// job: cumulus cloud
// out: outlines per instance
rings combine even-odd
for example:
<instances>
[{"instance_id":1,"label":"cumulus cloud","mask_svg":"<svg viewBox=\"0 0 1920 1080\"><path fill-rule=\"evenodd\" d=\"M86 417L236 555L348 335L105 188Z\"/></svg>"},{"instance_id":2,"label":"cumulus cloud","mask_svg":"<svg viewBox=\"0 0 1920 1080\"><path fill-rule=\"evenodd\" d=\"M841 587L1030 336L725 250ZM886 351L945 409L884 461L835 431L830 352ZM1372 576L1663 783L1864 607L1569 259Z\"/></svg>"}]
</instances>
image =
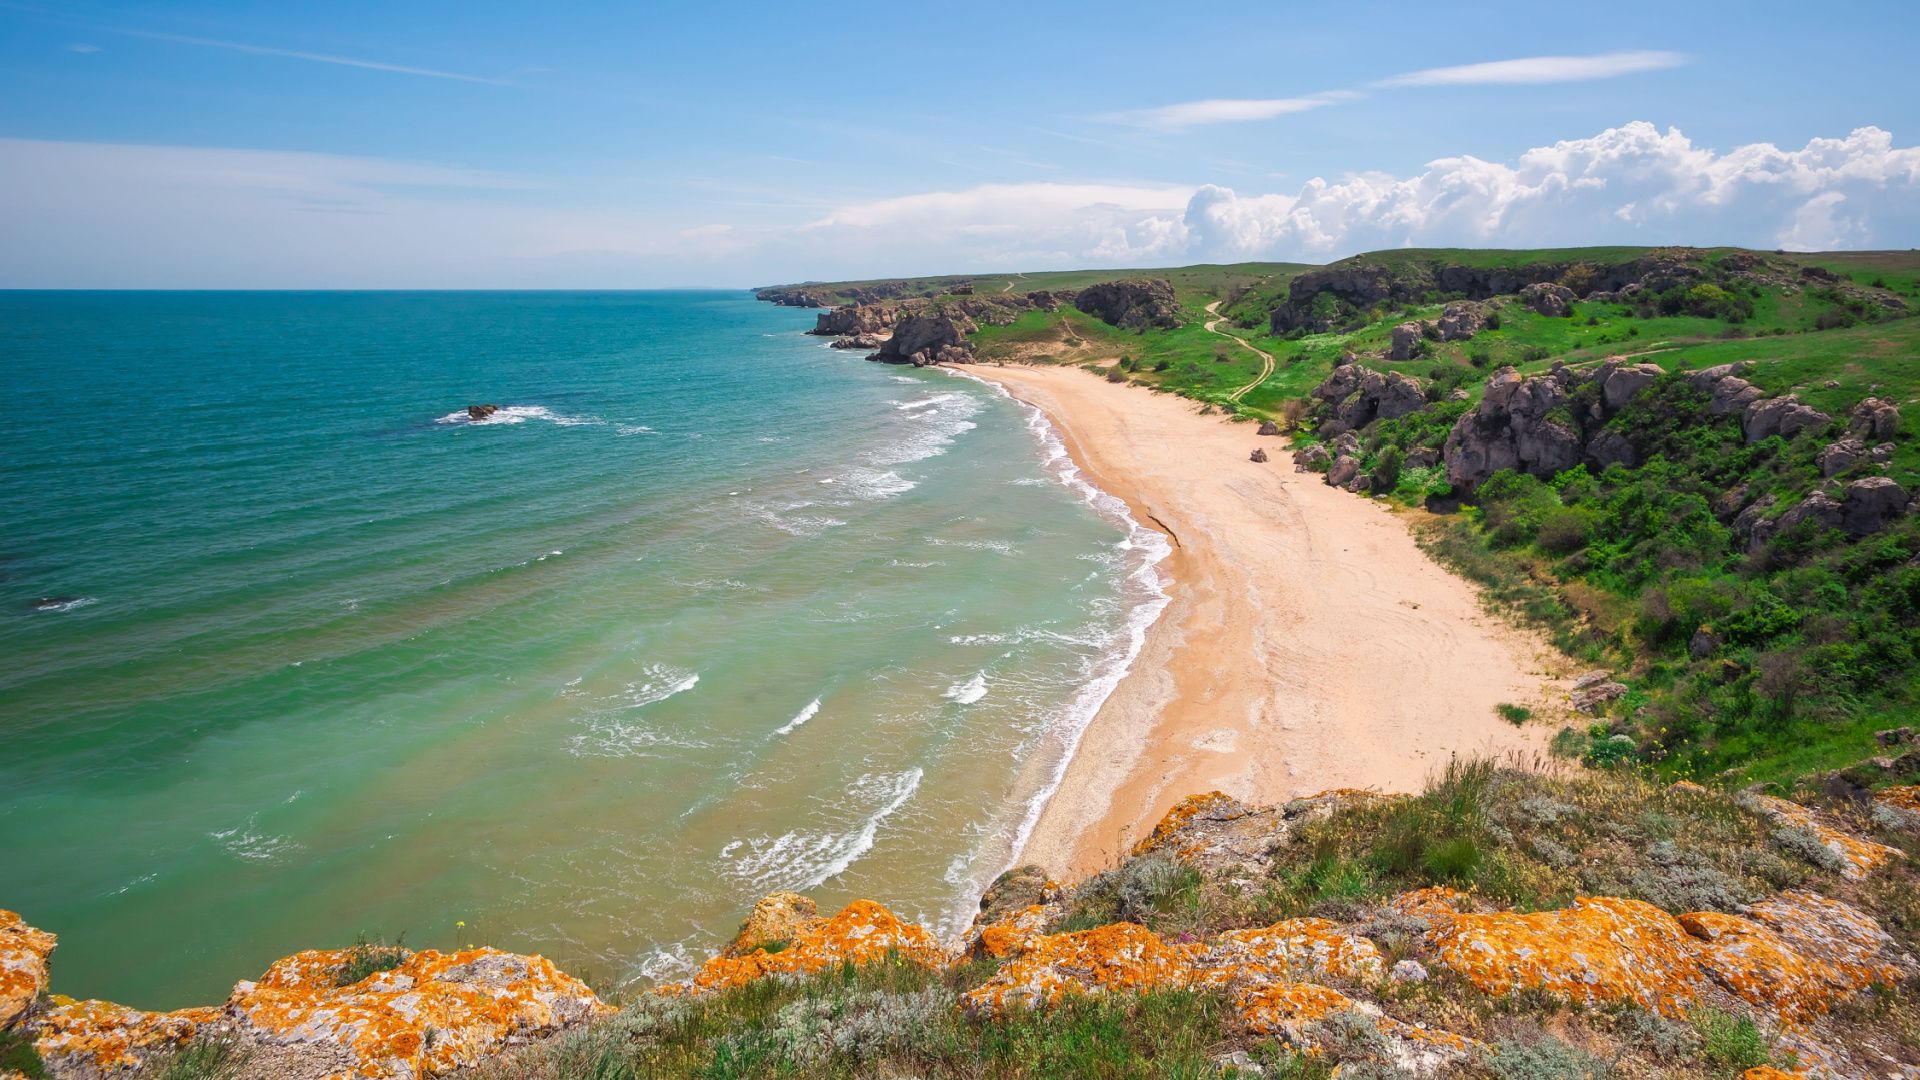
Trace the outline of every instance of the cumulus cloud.
<instances>
[{"instance_id":1,"label":"cumulus cloud","mask_svg":"<svg viewBox=\"0 0 1920 1080\"><path fill-rule=\"evenodd\" d=\"M1352 91L1332 91L1303 97L1264 99L1214 99L1177 103L1153 108L1108 114L1100 118L1109 122L1160 131L1177 132L1204 125L1265 120L1285 115L1299 113L1341 102L1353 100L1360 96Z\"/></svg>"},{"instance_id":2,"label":"cumulus cloud","mask_svg":"<svg viewBox=\"0 0 1920 1080\"><path fill-rule=\"evenodd\" d=\"M1419 70L1390 78L1374 84L1383 87L1405 87L1451 85L1483 85L1539 84L1595 80L1679 66L1687 61L1685 55L1675 52L1641 50L1586 56L1544 56Z\"/></svg>"},{"instance_id":3,"label":"cumulus cloud","mask_svg":"<svg viewBox=\"0 0 1920 1080\"><path fill-rule=\"evenodd\" d=\"M1289 192L1239 192L1220 185L1112 182L991 184L852 202L823 214L749 224L656 210L644 204L585 200L561 179L536 179L438 165L288 152L0 140L0 286L486 287L491 286L622 287L1087 266L1147 266L1258 259L1324 261L1366 250L1414 245L1526 247L1616 243L1736 244L1768 248L1907 247L1920 242L1920 147L1896 146L1892 134L1873 126L1788 149L1761 142L1717 151L1673 129L1635 122L1495 160L1465 154L1441 158L1407 174L1363 173L1313 179Z\"/></svg>"}]
</instances>

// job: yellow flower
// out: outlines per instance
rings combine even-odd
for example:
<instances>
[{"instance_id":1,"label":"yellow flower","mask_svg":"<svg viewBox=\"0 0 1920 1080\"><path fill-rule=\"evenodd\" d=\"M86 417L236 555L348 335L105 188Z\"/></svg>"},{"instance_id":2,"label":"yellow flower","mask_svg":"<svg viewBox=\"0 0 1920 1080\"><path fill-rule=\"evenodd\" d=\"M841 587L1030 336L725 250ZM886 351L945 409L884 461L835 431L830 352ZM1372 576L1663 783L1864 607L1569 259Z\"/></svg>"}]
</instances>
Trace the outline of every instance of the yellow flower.
<instances>
[{"instance_id":1,"label":"yellow flower","mask_svg":"<svg viewBox=\"0 0 1920 1080\"><path fill-rule=\"evenodd\" d=\"M467 925L464 920L456 920L456 928L463 928Z\"/></svg>"}]
</instances>

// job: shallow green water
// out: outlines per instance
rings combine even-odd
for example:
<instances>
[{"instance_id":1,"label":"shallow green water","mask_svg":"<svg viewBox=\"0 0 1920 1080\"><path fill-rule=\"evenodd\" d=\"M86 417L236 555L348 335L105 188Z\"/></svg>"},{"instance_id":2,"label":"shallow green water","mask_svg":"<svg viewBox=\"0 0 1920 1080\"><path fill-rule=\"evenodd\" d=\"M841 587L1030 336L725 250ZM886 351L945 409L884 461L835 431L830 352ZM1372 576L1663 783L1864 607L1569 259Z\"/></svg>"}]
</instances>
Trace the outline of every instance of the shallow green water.
<instances>
[{"instance_id":1,"label":"shallow green water","mask_svg":"<svg viewBox=\"0 0 1920 1080\"><path fill-rule=\"evenodd\" d=\"M1005 865L1014 839L1156 606L1153 539L1097 504L1024 408L965 378L877 366L798 334L812 316L724 293L532 294L10 294L0 294L0 369L12 418L0 435L0 903L61 934L55 989L153 1007L211 1001L282 953L379 934L437 948L472 939L545 954L609 982L670 977L725 937L754 898L779 887L811 891L825 906L870 895L913 917L959 926L977 886ZM489 423L466 423L462 407L479 400L511 407Z\"/></svg>"}]
</instances>

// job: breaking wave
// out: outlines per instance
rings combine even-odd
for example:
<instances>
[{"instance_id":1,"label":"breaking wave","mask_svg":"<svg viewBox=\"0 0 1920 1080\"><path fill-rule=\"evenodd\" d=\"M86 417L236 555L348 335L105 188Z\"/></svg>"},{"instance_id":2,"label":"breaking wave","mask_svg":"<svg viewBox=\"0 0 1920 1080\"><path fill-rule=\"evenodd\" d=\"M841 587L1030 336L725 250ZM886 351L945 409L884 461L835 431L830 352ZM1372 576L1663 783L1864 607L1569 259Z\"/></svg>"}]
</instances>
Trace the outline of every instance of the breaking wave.
<instances>
[{"instance_id":1,"label":"breaking wave","mask_svg":"<svg viewBox=\"0 0 1920 1080\"><path fill-rule=\"evenodd\" d=\"M790 831L777 837L758 837L735 841L726 848L722 858L732 858L727 874L761 892L786 890L803 891L816 888L843 873L875 846L881 826L915 795L924 772L918 767L896 774L863 774L848 793L855 802L872 808L860 823L844 831Z\"/></svg>"},{"instance_id":2,"label":"breaking wave","mask_svg":"<svg viewBox=\"0 0 1920 1080\"><path fill-rule=\"evenodd\" d=\"M437 418L434 423L445 425L490 426L521 424L533 420L549 422L563 427L600 425L606 422L598 417L578 417L554 412L545 406L533 405L503 406L483 419L474 419L463 409Z\"/></svg>"},{"instance_id":3,"label":"breaking wave","mask_svg":"<svg viewBox=\"0 0 1920 1080\"><path fill-rule=\"evenodd\" d=\"M785 736L804 724L818 713L821 707L821 699L815 698L790 720L775 731L777 736Z\"/></svg>"},{"instance_id":4,"label":"breaking wave","mask_svg":"<svg viewBox=\"0 0 1920 1080\"><path fill-rule=\"evenodd\" d=\"M960 705L971 705L983 699L988 691L984 672L978 672L965 682L952 685L942 695Z\"/></svg>"}]
</instances>

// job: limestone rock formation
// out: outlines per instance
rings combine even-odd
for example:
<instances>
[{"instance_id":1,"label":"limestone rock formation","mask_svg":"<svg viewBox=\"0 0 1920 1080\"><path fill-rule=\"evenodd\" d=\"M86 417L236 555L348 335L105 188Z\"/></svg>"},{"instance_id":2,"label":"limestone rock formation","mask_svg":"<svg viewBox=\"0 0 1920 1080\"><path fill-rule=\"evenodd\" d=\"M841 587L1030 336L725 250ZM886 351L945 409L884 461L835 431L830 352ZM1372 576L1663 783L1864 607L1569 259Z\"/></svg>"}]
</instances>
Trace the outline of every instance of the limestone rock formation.
<instances>
[{"instance_id":1,"label":"limestone rock formation","mask_svg":"<svg viewBox=\"0 0 1920 1080\"><path fill-rule=\"evenodd\" d=\"M1164 279L1122 279L1095 284L1079 291L1073 303L1081 309L1120 329L1173 328L1180 326L1179 308L1172 285Z\"/></svg>"},{"instance_id":2,"label":"limestone rock formation","mask_svg":"<svg viewBox=\"0 0 1920 1080\"><path fill-rule=\"evenodd\" d=\"M351 955L347 950L312 950L279 960L257 981L240 981L224 1005L153 1014L111 1003L55 997L52 1008L34 1022L35 1048L59 1077L103 1076L141 1065L155 1053L175 1048L202 1032L228 1036L261 1060L253 1063L263 1075L348 1075L369 1080L439 1076L474 1064L513 1043L559 1031L609 1011L585 985L559 971L546 959L483 948L450 953L427 950L408 954L402 963L348 986L337 986L337 975Z\"/></svg>"},{"instance_id":3,"label":"limestone rock formation","mask_svg":"<svg viewBox=\"0 0 1920 1080\"><path fill-rule=\"evenodd\" d=\"M1327 404L1334 419L1348 429L1362 428L1376 419L1394 419L1418 410L1425 405L1425 386L1420 380L1397 372L1384 374L1356 363L1338 366L1310 392L1312 397Z\"/></svg>"},{"instance_id":4,"label":"limestone rock formation","mask_svg":"<svg viewBox=\"0 0 1920 1080\"><path fill-rule=\"evenodd\" d=\"M1840 503L1840 525L1850 536L1865 536L1888 527L1909 511L1911 500L1907 492L1895 481L1886 477L1868 477L1855 480L1846 487Z\"/></svg>"},{"instance_id":5,"label":"limestone rock formation","mask_svg":"<svg viewBox=\"0 0 1920 1080\"><path fill-rule=\"evenodd\" d=\"M1478 303L1462 301L1447 304L1435 325L1439 340L1447 342L1470 339L1486 327L1486 308Z\"/></svg>"},{"instance_id":6,"label":"limestone rock formation","mask_svg":"<svg viewBox=\"0 0 1920 1080\"><path fill-rule=\"evenodd\" d=\"M1869 397L1858 403L1849 413L1848 430L1849 435L1864 442L1878 442L1892 439L1899 427L1900 415L1898 408L1892 403L1876 397Z\"/></svg>"},{"instance_id":7,"label":"limestone rock formation","mask_svg":"<svg viewBox=\"0 0 1920 1080\"><path fill-rule=\"evenodd\" d=\"M974 358L966 336L977 328L973 321L963 313L933 311L907 317L895 326L891 336L870 359L886 363L912 364L917 367L940 363L967 363Z\"/></svg>"},{"instance_id":8,"label":"limestone rock formation","mask_svg":"<svg viewBox=\"0 0 1920 1080\"><path fill-rule=\"evenodd\" d=\"M1796 395L1789 394L1778 397L1754 400L1743 410L1742 429L1745 439L1749 444L1761 441L1776 434L1784 438L1791 438L1801 430L1821 428L1832 422L1830 416L1801 402Z\"/></svg>"},{"instance_id":9,"label":"limestone rock formation","mask_svg":"<svg viewBox=\"0 0 1920 1080\"><path fill-rule=\"evenodd\" d=\"M1410 321L1399 324L1392 328L1390 338L1390 345L1387 358L1392 361L1406 361L1416 357L1424 340L1425 323L1417 321Z\"/></svg>"},{"instance_id":10,"label":"limestone rock formation","mask_svg":"<svg viewBox=\"0 0 1920 1080\"><path fill-rule=\"evenodd\" d=\"M881 905L859 899L829 918L780 919L781 929L789 934L779 950L757 949L734 955L723 954L707 961L688 983L662 988L664 993L707 994L738 986L772 975L810 974L845 963L864 964L892 956L929 967L943 966L951 955L933 934L916 925L904 923ZM795 915L801 909L785 899L780 904Z\"/></svg>"},{"instance_id":11,"label":"limestone rock formation","mask_svg":"<svg viewBox=\"0 0 1920 1080\"><path fill-rule=\"evenodd\" d=\"M0 1030L11 1026L24 1015L48 985L50 956L56 945L56 936L28 925L17 913L0 909Z\"/></svg>"},{"instance_id":12,"label":"limestone rock formation","mask_svg":"<svg viewBox=\"0 0 1920 1080\"><path fill-rule=\"evenodd\" d=\"M1576 295L1571 289L1559 284L1540 282L1525 287L1519 291L1519 301L1543 316L1554 317L1570 316Z\"/></svg>"}]
</instances>

